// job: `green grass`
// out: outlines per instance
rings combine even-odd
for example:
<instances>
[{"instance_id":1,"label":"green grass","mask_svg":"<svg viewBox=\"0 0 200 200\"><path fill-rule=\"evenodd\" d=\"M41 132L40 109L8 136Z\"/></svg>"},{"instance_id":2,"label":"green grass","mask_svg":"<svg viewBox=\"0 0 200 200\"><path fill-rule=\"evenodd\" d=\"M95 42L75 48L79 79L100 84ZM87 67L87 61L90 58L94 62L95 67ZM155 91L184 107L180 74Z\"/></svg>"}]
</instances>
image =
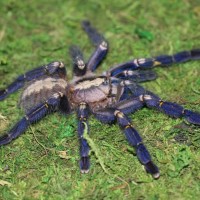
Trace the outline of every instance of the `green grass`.
<instances>
[{"instance_id":1,"label":"green grass","mask_svg":"<svg viewBox=\"0 0 200 200\"><path fill-rule=\"evenodd\" d=\"M135 156L135 151L129 146L117 125L103 125L94 118L90 118L90 138L94 146L93 150L99 154L91 153L91 169L89 174L84 175L80 174L78 163L79 157L79 145L76 134L76 115L71 115L67 117L56 114L47 117L37 124L28 129L26 133L10 144L0 148L0 199L6 200L17 199L124 199L148 199L152 200L173 198L178 199L197 199L200 195L200 129L192 125L185 125L181 119L172 119L156 111L146 108L130 116L142 136L155 162L160 167L161 176L159 180L153 180L151 176L147 174ZM69 77L71 77L71 64L67 49L72 44L78 44L83 50L86 58L94 50L86 35L81 29L80 22L84 19L89 19L105 36L110 44L110 52L97 72L102 72L115 64L128 60L134 57L149 57L161 54L171 54L183 50L200 47L200 5L191 0L177 1L155 0L150 3L146 1L114 1L108 0L104 1L90 0L84 2L80 0L68 1L61 0L57 1L49 0L32 1L0 0L0 88L3 88L17 76L34 67L56 60L60 60L66 63ZM159 78L155 81L143 84L147 88L158 94L164 99L182 104L187 108L200 111L200 61L195 61L176 65L170 68L156 68ZM20 92L12 95L4 101L0 102L0 135L11 127L24 113L17 108L17 102L20 96ZM173 138L181 136L185 141L178 142ZM105 171L100 164L106 167Z\"/></svg>"}]
</instances>

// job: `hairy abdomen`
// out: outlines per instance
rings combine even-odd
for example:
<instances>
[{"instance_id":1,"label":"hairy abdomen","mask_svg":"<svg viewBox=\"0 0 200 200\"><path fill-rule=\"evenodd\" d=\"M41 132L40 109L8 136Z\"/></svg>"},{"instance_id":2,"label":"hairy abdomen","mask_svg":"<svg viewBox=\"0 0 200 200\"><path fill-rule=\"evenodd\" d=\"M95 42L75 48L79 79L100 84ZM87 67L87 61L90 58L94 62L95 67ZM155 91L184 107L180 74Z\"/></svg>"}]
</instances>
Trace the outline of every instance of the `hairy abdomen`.
<instances>
[{"instance_id":1,"label":"hairy abdomen","mask_svg":"<svg viewBox=\"0 0 200 200\"><path fill-rule=\"evenodd\" d=\"M46 101L48 99L54 94L58 92L60 92L64 94L66 93L67 83L64 79L48 77L47 78L39 79L40 80L35 80L29 83L28 84L25 89L21 96L20 105L25 111L27 111L32 108L38 104L39 104Z\"/></svg>"}]
</instances>

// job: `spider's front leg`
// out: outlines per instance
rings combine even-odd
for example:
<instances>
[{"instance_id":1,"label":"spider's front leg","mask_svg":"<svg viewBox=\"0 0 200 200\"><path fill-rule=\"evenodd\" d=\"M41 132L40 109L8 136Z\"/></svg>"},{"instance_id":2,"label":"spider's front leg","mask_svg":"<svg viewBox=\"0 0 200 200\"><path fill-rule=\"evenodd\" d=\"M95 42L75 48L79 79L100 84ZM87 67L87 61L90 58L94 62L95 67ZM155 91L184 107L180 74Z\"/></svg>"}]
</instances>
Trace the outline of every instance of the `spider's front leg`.
<instances>
[{"instance_id":1,"label":"spider's front leg","mask_svg":"<svg viewBox=\"0 0 200 200\"><path fill-rule=\"evenodd\" d=\"M107 55L108 49L108 43L103 36L99 33L98 32L94 27L92 27L89 21L83 21L82 24L82 26L85 31L92 42L96 47L95 51L93 53L88 61L87 66L87 70L92 71L92 72L96 70L96 69L100 63L105 57Z\"/></svg>"},{"instance_id":2,"label":"spider's front leg","mask_svg":"<svg viewBox=\"0 0 200 200\"><path fill-rule=\"evenodd\" d=\"M123 63L117 65L111 68L108 72L111 76L117 76L124 71L128 71L125 73L129 73L132 74L134 70L143 69L143 70L146 69L152 68L158 66L167 66L171 65L175 63L180 63L185 62L191 60L196 60L200 59L200 49L194 49L190 51L184 51L177 53L173 55L163 55L151 58L144 58L134 59L130 61Z\"/></svg>"},{"instance_id":3,"label":"spider's front leg","mask_svg":"<svg viewBox=\"0 0 200 200\"><path fill-rule=\"evenodd\" d=\"M85 123L88 128L88 114L89 116L88 109L86 103L82 102L83 103L80 103L78 110L78 132L80 144L80 165L81 173L88 173L89 171L90 164L89 155L89 151L90 149L86 139L84 139L83 135L86 128L85 125Z\"/></svg>"},{"instance_id":4,"label":"spider's front leg","mask_svg":"<svg viewBox=\"0 0 200 200\"><path fill-rule=\"evenodd\" d=\"M19 136L26 131L26 130L31 124L36 123L43 118L48 114L55 111L60 106L60 102L62 101L63 94L61 93L55 93L54 95L43 103L40 104L33 108L29 111L27 113L20 121L16 123L14 127L6 134L0 137L0 146L3 145L5 145L11 142L11 141Z\"/></svg>"},{"instance_id":5,"label":"spider's front leg","mask_svg":"<svg viewBox=\"0 0 200 200\"><path fill-rule=\"evenodd\" d=\"M129 143L136 149L136 153L138 158L141 163L145 167L146 171L152 175L155 179L159 178L160 175L158 167L154 164L149 153L147 149L143 143L142 139L139 134L137 130L132 126L130 121L125 115L119 108L124 110L125 112L129 113L141 108L144 105L136 98L135 97L135 101L128 100L120 103L119 105L116 105L116 109L112 108L96 112L94 114L99 120L105 123L113 123L117 118L117 122L122 129Z\"/></svg>"},{"instance_id":6,"label":"spider's front leg","mask_svg":"<svg viewBox=\"0 0 200 200\"><path fill-rule=\"evenodd\" d=\"M64 64L62 62L54 61L56 62L52 62L46 65L41 66L35 69L29 71L22 75L18 76L14 82L9 85L8 86L6 89L0 90L0 101L6 98L8 95L13 93L19 89L23 87L26 81L30 81L46 75L52 76L57 75L61 78L65 78L66 76L66 72Z\"/></svg>"}]
</instances>

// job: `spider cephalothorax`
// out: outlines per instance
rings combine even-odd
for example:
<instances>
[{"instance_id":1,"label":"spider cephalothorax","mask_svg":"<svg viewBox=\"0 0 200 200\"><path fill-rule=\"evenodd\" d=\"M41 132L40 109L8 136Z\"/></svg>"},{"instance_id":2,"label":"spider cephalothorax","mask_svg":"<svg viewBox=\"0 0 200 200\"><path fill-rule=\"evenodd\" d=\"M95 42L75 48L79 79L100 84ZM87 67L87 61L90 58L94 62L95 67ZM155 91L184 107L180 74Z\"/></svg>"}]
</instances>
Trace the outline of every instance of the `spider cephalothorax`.
<instances>
[{"instance_id":1,"label":"spider cephalothorax","mask_svg":"<svg viewBox=\"0 0 200 200\"><path fill-rule=\"evenodd\" d=\"M89 22L85 21L82 23L84 29L93 43L97 47L89 59L87 63L84 62L82 53L77 46L71 46L70 51L73 62L73 69L74 75L72 80L68 81L65 67L62 62L53 62L30 71L20 76L11 84L5 89L0 91L0 100L2 100L10 94L23 87L27 83L21 96L20 106L24 109L25 115L9 132L0 138L0 145L4 145L9 143L27 130L28 126L38 121L48 114L57 111L61 111L66 114L73 112L77 112L78 120L78 132L80 143L80 167L82 173L88 173L90 164L89 159L89 146L86 139L83 136L84 131L88 125L88 117L91 112L96 118L105 123L112 123L117 122L123 131L128 141L136 150L137 157L146 170L155 178L159 178L159 171L156 165L154 164L148 151L143 143L142 139L137 131L131 124L131 122L126 115L134 112L145 106L150 108L154 108L172 117L178 118L183 117L189 122L200 126L200 114L190 111L175 103L168 102L161 100L158 96L138 85L138 82L146 81L156 79L156 74L150 68L160 65L166 66L175 63L184 62L190 60L200 59L200 49L180 52L171 56L165 55L152 58L136 59L123 63L113 67L98 77L94 72L102 60L106 56L108 49L108 44L104 37L100 34L91 26Z\"/></svg>"}]
</instances>

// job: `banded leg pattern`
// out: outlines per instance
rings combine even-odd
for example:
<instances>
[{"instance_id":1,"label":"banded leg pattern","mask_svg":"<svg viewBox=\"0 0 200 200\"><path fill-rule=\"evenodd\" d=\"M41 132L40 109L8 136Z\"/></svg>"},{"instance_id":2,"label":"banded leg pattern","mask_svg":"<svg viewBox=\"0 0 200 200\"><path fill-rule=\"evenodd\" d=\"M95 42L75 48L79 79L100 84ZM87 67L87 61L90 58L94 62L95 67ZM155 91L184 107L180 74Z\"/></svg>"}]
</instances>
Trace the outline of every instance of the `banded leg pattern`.
<instances>
[{"instance_id":1,"label":"banded leg pattern","mask_svg":"<svg viewBox=\"0 0 200 200\"><path fill-rule=\"evenodd\" d=\"M11 142L11 141L19 136L26 131L27 128L32 124L37 122L43 118L48 114L55 111L56 109L59 105L60 99L62 95L63 94L57 93L53 95L53 96L43 103L39 105L38 105L32 109L18 122L15 125L8 133L0 137L0 146L3 145L5 145Z\"/></svg>"},{"instance_id":2,"label":"banded leg pattern","mask_svg":"<svg viewBox=\"0 0 200 200\"><path fill-rule=\"evenodd\" d=\"M5 99L8 95L13 93L24 86L24 84L26 81L30 81L36 79L45 75L47 75L51 76L57 74L59 77L64 78L66 77L66 71L63 63L61 62L55 61L43 66L37 68L29 71L27 72L23 75L18 76L14 82L9 85L8 86L6 89L0 90L0 101Z\"/></svg>"},{"instance_id":3,"label":"banded leg pattern","mask_svg":"<svg viewBox=\"0 0 200 200\"><path fill-rule=\"evenodd\" d=\"M188 122L193 124L200 125L200 113L194 112L187 109L176 103L164 101L162 100L156 95L151 92L148 91L146 94L140 96L140 100L144 102L147 106L147 107L154 108L155 108L163 112L169 116L172 117L176 118L180 118L184 117Z\"/></svg>"},{"instance_id":4,"label":"banded leg pattern","mask_svg":"<svg viewBox=\"0 0 200 200\"><path fill-rule=\"evenodd\" d=\"M194 49L190 51L184 51L177 53L173 55L163 55L152 58L136 59L134 61L136 66L140 68L146 68L158 66L167 66L176 63L180 63L185 62L191 60L196 60L200 59L200 49Z\"/></svg>"},{"instance_id":5,"label":"banded leg pattern","mask_svg":"<svg viewBox=\"0 0 200 200\"><path fill-rule=\"evenodd\" d=\"M125 70L120 72L117 74L115 74L115 77L122 79L125 79L130 80L130 79L135 82L141 82L153 80L157 78L157 77L156 73L152 70Z\"/></svg>"},{"instance_id":6,"label":"banded leg pattern","mask_svg":"<svg viewBox=\"0 0 200 200\"><path fill-rule=\"evenodd\" d=\"M144 166L147 172L151 174L155 179L159 178L160 175L158 167L154 164L148 151L144 144L143 145L142 139L136 129L133 128L130 121L121 111L117 110L114 113L117 119L117 121L119 125L122 129L123 130L128 141L136 150L136 153L139 160Z\"/></svg>"},{"instance_id":7,"label":"banded leg pattern","mask_svg":"<svg viewBox=\"0 0 200 200\"><path fill-rule=\"evenodd\" d=\"M70 47L70 54L72 58L73 66L73 72L75 76L81 76L85 75L86 71L86 69L87 69L83 58L83 54L79 48L79 47L74 45Z\"/></svg>"},{"instance_id":8,"label":"banded leg pattern","mask_svg":"<svg viewBox=\"0 0 200 200\"><path fill-rule=\"evenodd\" d=\"M86 21L83 21L82 24L82 26L84 30L87 34L89 38L96 47L95 51L93 53L89 59L87 65L87 69L91 71L95 71L98 66L100 63L105 57L108 51L108 43L103 36L99 33L98 32L95 28L91 26L90 22Z\"/></svg>"},{"instance_id":9,"label":"banded leg pattern","mask_svg":"<svg viewBox=\"0 0 200 200\"><path fill-rule=\"evenodd\" d=\"M108 72L111 76L115 76L123 72L123 71L131 71L129 72L127 73L133 73L131 72L132 70L136 70L147 69L159 66L167 66L171 65L175 63L179 63L186 62L190 60L196 60L200 59L200 49L194 49L190 51L184 51L177 53L173 55L161 55L156 57L150 58L144 58L134 59L117 65L112 67Z\"/></svg>"}]
</instances>

